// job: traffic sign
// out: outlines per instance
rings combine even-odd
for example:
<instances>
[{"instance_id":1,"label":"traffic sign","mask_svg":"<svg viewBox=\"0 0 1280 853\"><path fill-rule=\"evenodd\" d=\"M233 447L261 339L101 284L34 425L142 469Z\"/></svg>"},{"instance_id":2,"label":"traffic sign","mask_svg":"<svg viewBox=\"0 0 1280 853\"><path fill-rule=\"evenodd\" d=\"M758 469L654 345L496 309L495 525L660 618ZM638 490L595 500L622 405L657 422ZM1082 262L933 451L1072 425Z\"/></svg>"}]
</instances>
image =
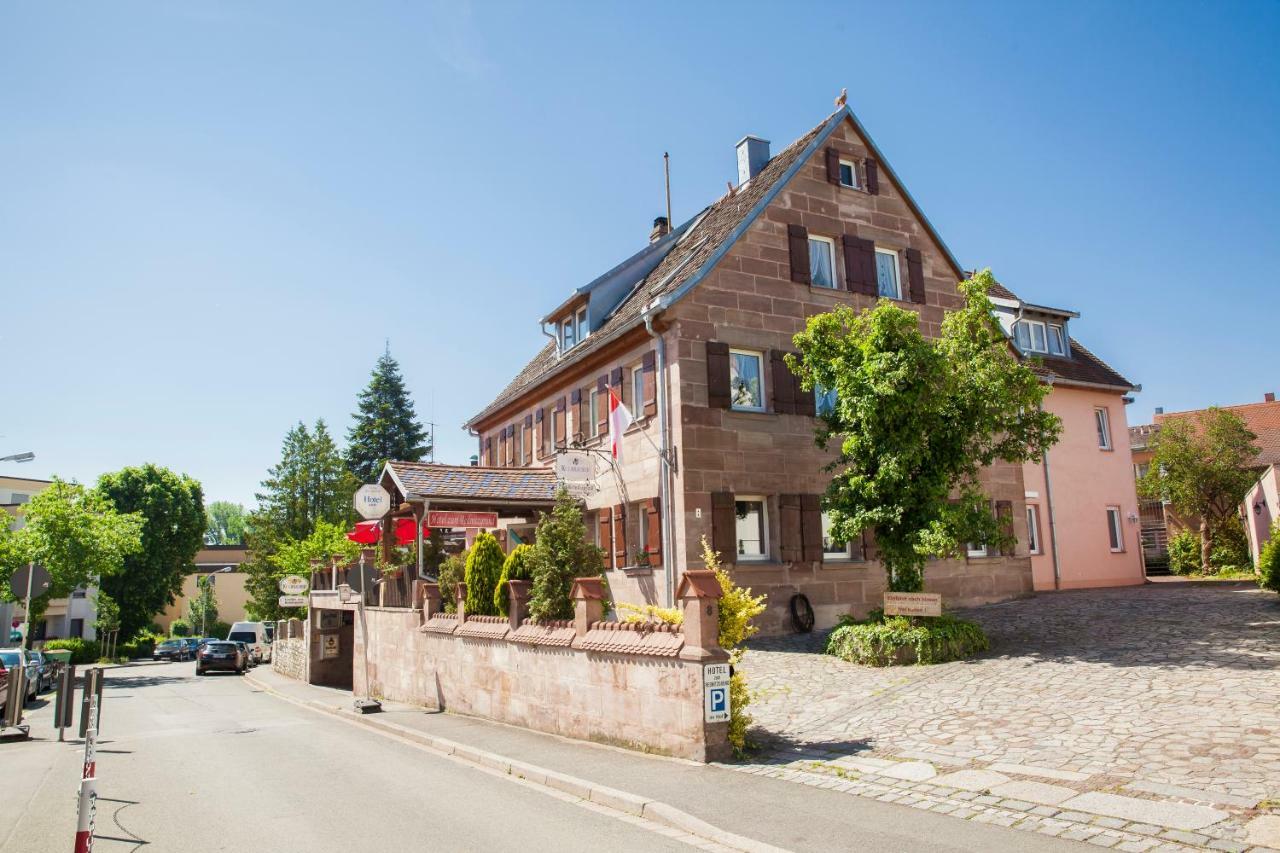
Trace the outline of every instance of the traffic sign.
<instances>
[{"instance_id":1,"label":"traffic sign","mask_svg":"<svg viewBox=\"0 0 1280 853\"><path fill-rule=\"evenodd\" d=\"M10 580L10 586L14 599L20 601L24 600L28 593L28 581L30 576L30 594L32 598L38 597L48 590L51 582L50 576L43 566L36 564L29 564L14 571Z\"/></svg>"},{"instance_id":2,"label":"traffic sign","mask_svg":"<svg viewBox=\"0 0 1280 853\"><path fill-rule=\"evenodd\" d=\"M287 596L298 596L304 594L308 588L309 582L304 578L298 575L290 575L283 578L278 582L278 586L281 593Z\"/></svg>"},{"instance_id":3,"label":"traffic sign","mask_svg":"<svg viewBox=\"0 0 1280 853\"><path fill-rule=\"evenodd\" d=\"M367 484L361 486L356 492L353 499L354 507L361 516L368 520L380 519L385 516L390 509L391 497L388 491L380 485L374 484Z\"/></svg>"},{"instance_id":4,"label":"traffic sign","mask_svg":"<svg viewBox=\"0 0 1280 853\"><path fill-rule=\"evenodd\" d=\"M730 665L726 663L704 665L704 700L705 722L710 723L727 722L730 718L730 701L729 697L731 672Z\"/></svg>"},{"instance_id":5,"label":"traffic sign","mask_svg":"<svg viewBox=\"0 0 1280 853\"><path fill-rule=\"evenodd\" d=\"M308 598L303 595L281 595L278 599L279 606L283 608L294 607L300 607L307 606L308 602Z\"/></svg>"}]
</instances>

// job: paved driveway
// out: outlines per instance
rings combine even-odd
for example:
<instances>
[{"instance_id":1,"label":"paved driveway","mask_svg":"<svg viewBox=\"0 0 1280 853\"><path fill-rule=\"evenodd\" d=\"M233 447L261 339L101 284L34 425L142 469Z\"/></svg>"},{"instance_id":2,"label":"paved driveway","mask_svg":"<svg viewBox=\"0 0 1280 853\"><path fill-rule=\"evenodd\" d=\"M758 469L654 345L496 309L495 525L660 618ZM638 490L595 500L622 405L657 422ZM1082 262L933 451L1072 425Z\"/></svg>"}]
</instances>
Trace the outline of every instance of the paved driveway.
<instances>
[{"instance_id":1,"label":"paved driveway","mask_svg":"<svg viewBox=\"0 0 1280 853\"><path fill-rule=\"evenodd\" d=\"M1059 593L969 610L964 615L981 622L992 640L992 652L978 660L934 666L881 669L863 668L819 653L824 636L795 637L758 641L744 659L751 686L761 692L752 710L756 720L755 740L765 748L761 760L843 755L930 762L940 774L962 768L1024 767L1081 791L1118 790L1243 808L1266 798L1280 798L1280 597L1245 584L1177 584Z\"/></svg>"}]
</instances>

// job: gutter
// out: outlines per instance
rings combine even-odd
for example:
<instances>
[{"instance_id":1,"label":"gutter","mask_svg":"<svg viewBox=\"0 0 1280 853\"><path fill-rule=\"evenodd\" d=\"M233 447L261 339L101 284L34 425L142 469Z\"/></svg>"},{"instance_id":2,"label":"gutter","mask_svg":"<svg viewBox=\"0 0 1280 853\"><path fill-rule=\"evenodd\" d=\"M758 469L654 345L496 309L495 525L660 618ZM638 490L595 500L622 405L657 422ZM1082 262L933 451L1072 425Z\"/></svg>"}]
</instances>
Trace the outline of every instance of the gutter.
<instances>
[{"instance_id":1,"label":"gutter","mask_svg":"<svg viewBox=\"0 0 1280 853\"><path fill-rule=\"evenodd\" d=\"M670 455L669 422L670 400L665 341L663 335L654 328L653 321L659 310L653 304L642 313L646 331L655 339L657 380L656 384L658 415L660 430L659 450L660 458L660 491L661 519L664 541L664 598L666 607L673 607L675 596L675 577L677 566L671 481L673 473Z\"/></svg>"}]
</instances>

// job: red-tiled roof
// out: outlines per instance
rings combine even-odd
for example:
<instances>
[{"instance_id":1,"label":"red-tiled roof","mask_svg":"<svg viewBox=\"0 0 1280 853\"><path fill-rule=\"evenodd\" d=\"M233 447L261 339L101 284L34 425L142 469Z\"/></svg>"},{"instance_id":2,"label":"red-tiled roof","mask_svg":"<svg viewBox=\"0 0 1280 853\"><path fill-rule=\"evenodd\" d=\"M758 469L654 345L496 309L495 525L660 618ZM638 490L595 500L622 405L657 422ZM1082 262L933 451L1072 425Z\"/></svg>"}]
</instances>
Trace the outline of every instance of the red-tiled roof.
<instances>
[{"instance_id":1,"label":"red-tiled roof","mask_svg":"<svg viewBox=\"0 0 1280 853\"><path fill-rule=\"evenodd\" d=\"M1039 355L1030 364L1032 370L1039 375L1069 382L1078 382L1130 389L1136 386L1104 362L1073 337L1070 338L1071 358L1048 355Z\"/></svg>"},{"instance_id":2,"label":"red-tiled roof","mask_svg":"<svg viewBox=\"0 0 1280 853\"><path fill-rule=\"evenodd\" d=\"M541 468L494 468L413 462L391 461L386 464L396 482L402 486L406 498L419 498L467 500L480 500L553 503L557 482L554 470Z\"/></svg>"},{"instance_id":3,"label":"red-tiled roof","mask_svg":"<svg viewBox=\"0 0 1280 853\"><path fill-rule=\"evenodd\" d=\"M1260 402L1256 403L1218 407L1235 414L1243 420L1249 430L1257 435L1255 443L1259 448L1256 465L1261 466L1280 463L1280 402ZM1156 426L1173 419L1197 418L1205 409L1180 412L1168 412L1156 415L1154 419Z\"/></svg>"}]
</instances>

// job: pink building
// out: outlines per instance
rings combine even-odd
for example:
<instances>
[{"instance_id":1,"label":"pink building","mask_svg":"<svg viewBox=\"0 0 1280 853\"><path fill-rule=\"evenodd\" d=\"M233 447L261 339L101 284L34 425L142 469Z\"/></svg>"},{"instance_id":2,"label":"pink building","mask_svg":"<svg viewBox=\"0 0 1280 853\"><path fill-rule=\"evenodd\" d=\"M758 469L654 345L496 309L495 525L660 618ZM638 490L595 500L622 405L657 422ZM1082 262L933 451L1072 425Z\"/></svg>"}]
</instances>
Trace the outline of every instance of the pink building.
<instances>
[{"instance_id":1,"label":"pink building","mask_svg":"<svg viewBox=\"0 0 1280 853\"><path fill-rule=\"evenodd\" d=\"M1033 368L1052 388L1044 406L1063 420L1063 434L1042 463L1023 465L1027 538L1035 590L1047 590L1144 584L1138 506L1125 409L1128 394L1139 389L1070 336L1069 323L1080 316L1075 312L1027 303L1003 287L991 294L1001 321L1020 352L1033 361Z\"/></svg>"},{"instance_id":2,"label":"pink building","mask_svg":"<svg viewBox=\"0 0 1280 853\"><path fill-rule=\"evenodd\" d=\"M1256 568L1262 547L1269 541L1273 524L1280 508L1280 465L1271 464L1264 471L1262 475L1246 495L1241 507L1251 557Z\"/></svg>"}]
</instances>

